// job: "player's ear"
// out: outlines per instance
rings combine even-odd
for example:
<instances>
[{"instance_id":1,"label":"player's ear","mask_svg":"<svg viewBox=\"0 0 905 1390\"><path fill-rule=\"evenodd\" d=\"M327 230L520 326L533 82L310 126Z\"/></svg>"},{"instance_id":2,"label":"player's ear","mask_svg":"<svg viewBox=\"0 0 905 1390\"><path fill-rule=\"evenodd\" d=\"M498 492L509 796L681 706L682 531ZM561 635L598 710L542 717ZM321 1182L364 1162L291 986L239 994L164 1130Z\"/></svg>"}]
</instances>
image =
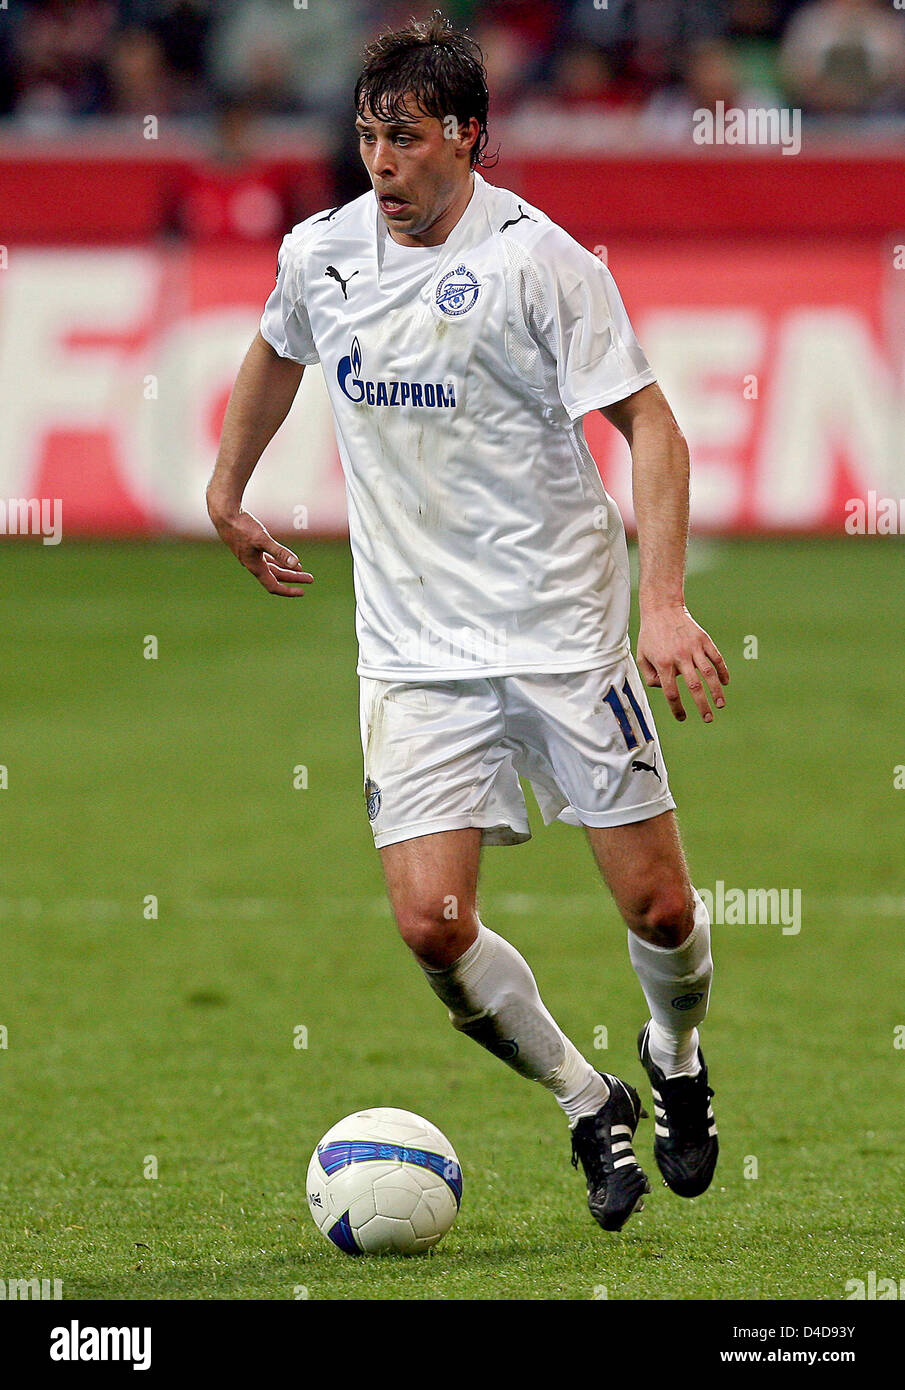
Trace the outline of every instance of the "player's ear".
<instances>
[{"instance_id":1,"label":"player's ear","mask_svg":"<svg viewBox=\"0 0 905 1390\"><path fill-rule=\"evenodd\" d=\"M480 125L476 117L471 117L467 122L458 122L458 137L460 149L463 154L470 158L472 151L480 136Z\"/></svg>"}]
</instances>

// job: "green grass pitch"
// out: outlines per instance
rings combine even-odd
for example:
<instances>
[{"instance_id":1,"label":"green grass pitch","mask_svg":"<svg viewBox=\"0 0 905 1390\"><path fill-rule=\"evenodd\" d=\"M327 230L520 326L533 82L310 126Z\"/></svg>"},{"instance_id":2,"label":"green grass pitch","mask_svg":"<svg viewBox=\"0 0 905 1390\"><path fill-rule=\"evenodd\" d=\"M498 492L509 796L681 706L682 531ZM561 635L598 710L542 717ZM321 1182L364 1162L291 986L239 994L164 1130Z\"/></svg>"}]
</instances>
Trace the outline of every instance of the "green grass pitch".
<instances>
[{"instance_id":1,"label":"green grass pitch","mask_svg":"<svg viewBox=\"0 0 905 1390\"><path fill-rule=\"evenodd\" d=\"M66 1299L555 1299L844 1298L846 1280L905 1271L902 1126L905 954L902 949L904 792L893 785L905 748L901 710L905 628L898 542L848 540L720 543L702 547L688 586L690 608L720 644L733 672L728 705L712 727L669 720L659 691L652 696L695 882L802 889L802 928L715 925L716 982L705 1038L723 1147L715 1184L703 1199L683 1203L656 1181L645 1211L617 1237L599 1232L588 1215L561 1114L552 1099L451 1030L392 928L361 794L350 562L344 544L301 546L317 584L298 602L270 600L218 545L6 544L0 550L0 759L9 779L1 793L0 1046L0 1276L61 1278ZM619 922L578 829L539 825L533 842L484 853L482 916L527 954L549 1008L589 1058L641 1085L633 1038L645 1014ZM458 1223L433 1257L349 1260L321 1239L307 1213L303 1180L312 1146L338 1117L367 1105L398 1105L427 1115L452 1138L464 1167L466 1191ZM654 1177L651 1122L641 1123L638 1150ZM158 639L157 660L144 658L147 636ZM292 785L297 767L307 767L307 788Z\"/></svg>"}]
</instances>

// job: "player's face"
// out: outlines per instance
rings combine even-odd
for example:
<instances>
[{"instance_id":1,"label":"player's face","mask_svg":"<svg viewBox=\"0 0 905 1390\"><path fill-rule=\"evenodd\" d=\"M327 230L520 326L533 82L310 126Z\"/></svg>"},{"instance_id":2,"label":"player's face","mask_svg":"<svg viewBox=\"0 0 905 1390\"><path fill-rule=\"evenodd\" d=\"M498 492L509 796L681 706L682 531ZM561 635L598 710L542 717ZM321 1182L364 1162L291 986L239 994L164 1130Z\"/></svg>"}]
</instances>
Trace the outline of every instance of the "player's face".
<instances>
[{"instance_id":1,"label":"player's face","mask_svg":"<svg viewBox=\"0 0 905 1390\"><path fill-rule=\"evenodd\" d=\"M415 107L405 121L387 122L376 119L367 107L356 123L362 158L371 179L383 218L394 239L407 245L436 245L443 241L463 210L471 191L470 151L480 128L476 119L457 128L450 139L447 126L437 118L421 114Z\"/></svg>"}]
</instances>

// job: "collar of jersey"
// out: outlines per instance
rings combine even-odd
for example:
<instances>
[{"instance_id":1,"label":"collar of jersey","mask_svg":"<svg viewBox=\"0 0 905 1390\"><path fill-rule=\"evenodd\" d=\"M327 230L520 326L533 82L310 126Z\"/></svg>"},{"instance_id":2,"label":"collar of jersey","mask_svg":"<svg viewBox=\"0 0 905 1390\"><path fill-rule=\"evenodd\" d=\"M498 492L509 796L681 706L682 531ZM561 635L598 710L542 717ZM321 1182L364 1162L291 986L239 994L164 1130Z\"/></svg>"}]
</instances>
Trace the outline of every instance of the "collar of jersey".
<instances>
[{"instance_id":1,"label":"collar of jersey","mask_svg":"<svg viewBox=\"0 0 905 1390\"><path fill-rule=\"evenodd\" d=\"M434 275L429 277L419 296L425 303L430 301L436 281L441 278L449 264L457 260L461 252L470 240L475 226L483 212L487 186L481 175L473 170L474 188L472 196L463 214L442 246L442 253L438 260ZM380 233L379 207L376 197L372 201L373 243L375 261L379 268L378 245L377 239Z\"/></svg>"}]
</instances>

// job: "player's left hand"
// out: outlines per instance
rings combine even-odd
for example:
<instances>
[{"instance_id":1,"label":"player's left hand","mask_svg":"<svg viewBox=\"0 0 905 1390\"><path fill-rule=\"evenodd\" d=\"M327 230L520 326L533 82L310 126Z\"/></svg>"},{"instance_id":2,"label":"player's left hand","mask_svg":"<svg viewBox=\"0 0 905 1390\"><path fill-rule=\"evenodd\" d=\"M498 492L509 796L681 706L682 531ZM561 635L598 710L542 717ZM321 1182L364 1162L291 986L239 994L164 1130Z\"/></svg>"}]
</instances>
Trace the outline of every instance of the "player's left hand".
<instances>
[{"instance_id":1,"label":"player's left hand","mask_svg":"<svg viewBox=\"0 0 905 1390\"><path fill-rule=\"evenodd\" d=\"M637 664L647 686L661 687L675 718L682 722L687 718L678 689L677 676L682 676L704 722L712 722L713 715L708 698L708 690L716 708L722 708L726 702L721 688L729 683L728 667L711 637L692 617L683 604L643 611L637 646Z\"/></svg>"}]
</instances>

